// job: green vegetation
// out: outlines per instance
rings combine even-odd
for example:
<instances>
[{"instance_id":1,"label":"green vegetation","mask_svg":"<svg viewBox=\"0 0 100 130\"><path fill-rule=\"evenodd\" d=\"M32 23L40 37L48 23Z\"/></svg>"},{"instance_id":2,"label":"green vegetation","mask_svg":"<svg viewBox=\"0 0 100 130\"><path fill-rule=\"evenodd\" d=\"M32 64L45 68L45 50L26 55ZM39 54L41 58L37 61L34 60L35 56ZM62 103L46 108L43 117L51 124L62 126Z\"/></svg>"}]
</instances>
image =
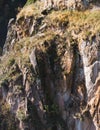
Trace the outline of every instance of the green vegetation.
<instances>
[{"instance_id":1,"label":"green vegetation","mask_svg":"<svg viewBox=\"0 0 100 130\"><path fill-rule=\"evenodd\" d=\"M36 2L36 0L27 0L26 4L24 5L26 6Z\"/></svg>"},{"instance_id":2,"label":"green vegetation","mask_svg":"<svg viewBox=\"0 0 100 130\"><path fill-rule=\"evenodd\" d=\"M21 109L17 111L17 115L18 119L22 120L23 122L26 118L25 113L23 109Z\"/></svg>"},{"instance_id":3,"label":"green vegetation","mask_svg":"<svg viewBox=\"0 0 100 130\"><path fill-rule=\"evenodd\" d=\"M13 58L11 59L9 59L8 64L10 66L11 66L15 63L15 59Z\"/></svg>"},{"instance_id":4,"label":"green vegetation","mask_svg":"<svg viewBox=\"0 0 100 130\"><path fill-rule=\"evenodd\" d=\"M55 104L51 104L53 105L48 106L50 105L44 105L44 109L45 109L47 113L52 114L50 113L54 114L57 114L59 111L59 109L57 105Z\"/></svg>"}]
</instances>

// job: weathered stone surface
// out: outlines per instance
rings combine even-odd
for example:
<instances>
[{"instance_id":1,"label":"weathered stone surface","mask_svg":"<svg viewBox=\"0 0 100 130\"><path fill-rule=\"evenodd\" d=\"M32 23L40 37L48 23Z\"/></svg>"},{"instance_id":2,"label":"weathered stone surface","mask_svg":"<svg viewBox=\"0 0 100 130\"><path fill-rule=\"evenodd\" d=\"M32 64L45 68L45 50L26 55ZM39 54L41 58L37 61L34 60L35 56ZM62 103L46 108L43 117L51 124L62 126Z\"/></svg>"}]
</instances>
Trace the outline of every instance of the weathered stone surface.
<instances>
[{"instance_id":1,"label":"weathered stone surface","mask_svg":"<svg viewBox=\"0 0 100 130\"><path fill-rule=\"evenodd\" d=\"M53 7L51 8L63 8L61 9L66 8L70 10L76 10L74 9L82 10L87 8L88 6L88 1L86 0L81 1L83 0L45 0L45 6L44 4L45 8L51 7L49 8Z\"/></svg>"},{"instance_id":2,"label":"weathered stone surface","mask_svg":"<svg viewBox=\"0 0 100 130\"><path fill-rule=\"evenodd\" d=\"M100 91L99 93L100 89L99 91L100 87L100 56L99 58L100 53L99 48L100 44L99 40L98 42L99 36L98 39L96 37L90 44L89 40L88 42L83 42L82 45L81 49L82 53L84 68L84 72L86 84L87 91L88 101L89 104L91 109L90 110L91 113L94 118L95 122L96 127L97 126L99 121L98 121L100 117L99 114L98 110L99 108L99 102L100 98L99 95ZM93 111L97 111L96 113ZM96 104L96 105L93 104L97 103ZM95 118L98 117L98 119ZM98 98L97 96L98 94ZM94 109L93 107L94 105ZM97 127L96 129L98 129Z\"/></svg>"},{"instance_id":3,"label":"weathered stone surface","mask_svg":"<svg viewBox=\"0 0 100 130\"><path fill-rule=\"evenodd\" d=\"M37 68L36 70L37 67L37 63L36 56L35 52L36 54L36 48L34 48L30 56L30 61L33 66L34 72L37 73Z\"/></svg>"}]
</instances>

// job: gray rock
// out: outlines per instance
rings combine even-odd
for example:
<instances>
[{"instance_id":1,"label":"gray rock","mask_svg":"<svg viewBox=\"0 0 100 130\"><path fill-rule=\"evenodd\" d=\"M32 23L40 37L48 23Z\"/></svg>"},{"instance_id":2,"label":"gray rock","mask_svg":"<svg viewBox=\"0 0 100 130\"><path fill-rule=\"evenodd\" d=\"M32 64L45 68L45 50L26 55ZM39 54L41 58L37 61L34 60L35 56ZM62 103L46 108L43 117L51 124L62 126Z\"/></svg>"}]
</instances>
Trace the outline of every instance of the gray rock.
<instances>
[{"instance_id":1,"label":"gray rock","mask_svg":"<svg viewBox=\"0 0 100 130\"><path fill-rule=\"evenodd\" d=\"M34 48L29 57L30 57L30 61L33 66L34 71L37 75L37 66L36 53L36 48Z\"/></svg>"}]
</instances>

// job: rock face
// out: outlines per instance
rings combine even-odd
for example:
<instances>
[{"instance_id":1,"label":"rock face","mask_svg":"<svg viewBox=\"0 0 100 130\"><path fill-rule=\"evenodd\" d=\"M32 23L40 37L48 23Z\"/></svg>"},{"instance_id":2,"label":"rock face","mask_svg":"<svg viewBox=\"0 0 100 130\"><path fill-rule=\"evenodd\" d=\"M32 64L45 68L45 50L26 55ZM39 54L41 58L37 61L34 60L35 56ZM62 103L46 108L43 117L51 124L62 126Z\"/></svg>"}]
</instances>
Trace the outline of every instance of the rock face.
<instances>
[{"instance_id":1,"label":"rock face","mask_svg":"<svg viewBox=\"0 0 100 130\"><path fill-rule=\"evenodd\" d=\"M45 0L45 8L51 7L56 8L63 8L61 9L66 8L70 10L80 9L78 10L86 9L88 5L88 1L86 0Z\"/></svg>"},{"instance_id":2,"label":"rock face","mask_svg":"<svg viewBox=\"0 0 100 130\"><path fill-rule=\"evenodd\" d=\"M57 10L53 9L49 10L42 10L40 1L36 1L33 5L29 5L28 7L24 7L18 15L16 20L10 19L8 26L8 32L6 42L4 46L3 55L0 62L0 123L0 130L99 130L100 120L100 30L99 26L100 20L99 11L89 11L83 12L63 10ZM55 5L55 2L69 2L70 5L72 3L68 1L47 1L46 4L50 4L50 2ZM78 1L71 1L74 2L80 2ZM42 13L48 11L44 14ZM97 29L95 23L96 21ZM75 8L75 4L73 4Z\"/></svg>"},{"instance_id":3,"label":"rock face","mask_svg":"<svg viewBox=\"0 0 100 130\"><path fill-rule=\"evenodd\" d=\"M94 119L98 125L99 128L99 122L100 124L99 119L100 121L99 113L100 105L99 103L100 97L97 93L99 92L100 94L100 85L99 87L100 79L100 52L99 47L100 49L100 43L98 39L98 36L93 38L91 44L89 41L85 42L82 43L82 48L81 46L83 61L84 66L84 70L86 85L88 95L89 105L91 108L90 113L91 111L91 113L94 117Z\"/></svg>"}]
</instances>

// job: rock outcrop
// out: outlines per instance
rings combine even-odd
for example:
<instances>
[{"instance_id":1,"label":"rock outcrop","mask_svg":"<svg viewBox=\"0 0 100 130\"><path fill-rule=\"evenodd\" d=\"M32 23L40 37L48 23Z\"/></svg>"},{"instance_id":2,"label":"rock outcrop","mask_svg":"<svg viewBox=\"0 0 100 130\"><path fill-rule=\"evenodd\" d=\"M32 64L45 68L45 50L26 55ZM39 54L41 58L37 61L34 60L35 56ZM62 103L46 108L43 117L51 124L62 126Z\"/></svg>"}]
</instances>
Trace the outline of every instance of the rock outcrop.
<instances>
[{"instance_id":1,"label":"rock outcrop","mask_svg":"<svg viewBox=\"0 0 100 130\"><path fill-rule=\"evenodd\" d=\"M47 7L52 8L59 8L57 9L62 8L60 9L66 8L70 10L74 10L79 9L77 10L82 10L87 8L89 3L88 2L87 0L45 0L45 8L49 8Z\"/></svg>"}]
</instances>

